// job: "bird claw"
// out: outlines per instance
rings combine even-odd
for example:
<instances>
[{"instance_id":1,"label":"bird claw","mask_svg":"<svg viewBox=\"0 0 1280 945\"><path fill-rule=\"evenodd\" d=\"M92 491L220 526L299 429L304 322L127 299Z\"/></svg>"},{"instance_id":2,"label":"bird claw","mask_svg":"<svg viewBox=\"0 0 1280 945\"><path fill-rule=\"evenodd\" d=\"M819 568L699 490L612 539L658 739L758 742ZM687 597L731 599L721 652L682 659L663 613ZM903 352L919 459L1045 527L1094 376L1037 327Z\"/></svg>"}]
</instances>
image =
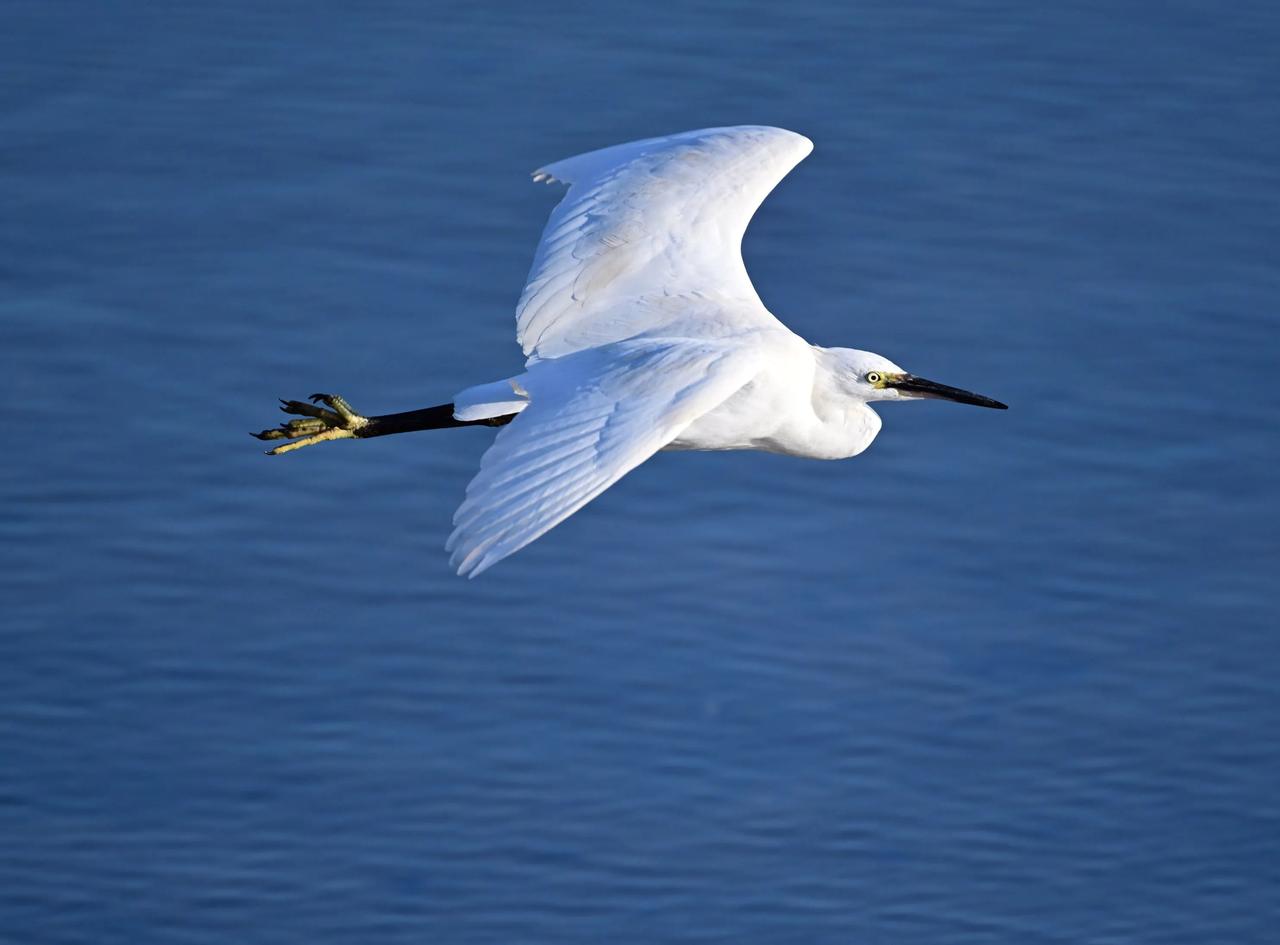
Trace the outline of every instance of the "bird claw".
<instances>
[{"instance_id":1,"label":"bird claw","mask_svg":"<svg viewBox=\"0 0 1280 945\"><path fill-rule=\"evenodd\" d=\"M287 401L282 399L280 409L284 413L316 418L327 418L336 423L340 421L338 415L321 407L295 400Z\"/></svg>"},{"instance_id":2,"label":"bird claw","mask_svg":"<svg viewBox=\"0 0 1280 945\"><path fill-rule=\"evenodd\" d=\"M308 398L314 403L322 403L345 422L349 423L356 420L364 419L351 408L344 398L336 394L314 393Z\"/></svg>"},{"instance_id":3,"label":"bird claw","mask_svg":"<svg viewBox=\"0 0 1280 945\"><path fill-rule=\"evenodd\" d=\"M280 400L280 410L288 414L297 415L298 419L283 422L277 427L250 434L263 441L286 439L293 441L268 451L268 455L277 455L306 446L337 439L354 438L357 431L368 423L368 419L358 413L339 395L319 393L311 395L312 404L294 400Z\"/></svg>"}]
</instances>

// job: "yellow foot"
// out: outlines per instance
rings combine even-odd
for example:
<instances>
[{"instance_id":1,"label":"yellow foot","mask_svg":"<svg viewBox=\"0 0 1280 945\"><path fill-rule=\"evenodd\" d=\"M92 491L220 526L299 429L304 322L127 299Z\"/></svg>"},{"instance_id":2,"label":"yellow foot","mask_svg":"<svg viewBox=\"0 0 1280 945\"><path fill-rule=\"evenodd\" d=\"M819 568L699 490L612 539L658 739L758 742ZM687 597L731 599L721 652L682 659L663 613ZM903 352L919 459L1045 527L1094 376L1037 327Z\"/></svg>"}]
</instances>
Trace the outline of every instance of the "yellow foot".
<instances>
[{"instance_id":1,"label":"yellow foot","mask_svg":"<svg viewBox=\"0 0 1280 945\"><path fill-rule=\"evenodd\" d=\"M311 403L281 400L281 410L286 413L298 415L302 418L284 422L278 427L251 434L261 440L287 439L292 441L267 451L268 455L279 455L302 447L332 440L355 438L358 431L369 423L367 418L355 412L343 398L337 395L318 393L310 396Z\"/></svg>"}]
</instances>

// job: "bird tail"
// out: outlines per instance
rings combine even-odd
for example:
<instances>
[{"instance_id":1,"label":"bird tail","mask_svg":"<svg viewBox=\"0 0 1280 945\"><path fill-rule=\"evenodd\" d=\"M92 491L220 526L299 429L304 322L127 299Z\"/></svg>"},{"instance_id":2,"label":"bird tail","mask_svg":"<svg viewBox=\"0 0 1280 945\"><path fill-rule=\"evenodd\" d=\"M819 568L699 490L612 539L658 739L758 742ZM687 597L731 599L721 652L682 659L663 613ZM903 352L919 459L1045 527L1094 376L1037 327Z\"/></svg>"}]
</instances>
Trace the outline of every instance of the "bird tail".
<instances>
[{"instance_id":1,"label":"bird tail","mask_svg":"<svg viewBox=\"0 0 1280 945\"><path fill-rule=\"evenodd\" d=\"M458 421L468 423L505 417L509 419L529 406L529 396L521 382L523 376L479 385L464 390L455 395L453 404L452 417Z\"/></svg>"}]
</instances>

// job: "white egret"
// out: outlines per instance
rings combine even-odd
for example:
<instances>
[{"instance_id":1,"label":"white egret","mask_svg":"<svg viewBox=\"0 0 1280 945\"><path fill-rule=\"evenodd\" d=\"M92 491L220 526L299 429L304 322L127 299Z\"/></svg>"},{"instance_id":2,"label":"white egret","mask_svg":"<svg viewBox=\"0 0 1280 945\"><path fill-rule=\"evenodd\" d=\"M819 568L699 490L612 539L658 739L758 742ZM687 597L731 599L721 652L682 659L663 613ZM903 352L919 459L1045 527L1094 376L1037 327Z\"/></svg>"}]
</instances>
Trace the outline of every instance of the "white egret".
<instances>
[{"instance_id":1,"label":"white egret","mask_svg":"<svg viewBox=\"0 0 1280 945\"><path fill-rule=\"evenodd\" d=\"M813 147L805 136L772 127L742 126L699 130L605 148L545 166L533 179L570 185L545 228L516 313L517 336L528 359L521 375L462 390L449 405L365 418L335 395L312 395L316 405L288 400L281 409L303 417L255 435L263 439L291 439L272 455L330 440L466 425L502 426L458 508L446 547L459 574L474 577L553 528L659 450L758 450L819 459L851 458L867 448L882 426L870 403L934 397L1003 410L998 401L916 377L878 353L811 345L774 318L757 296L740 255L741 239L752 216L769 192Z\"/></svg>"}]
</instances>

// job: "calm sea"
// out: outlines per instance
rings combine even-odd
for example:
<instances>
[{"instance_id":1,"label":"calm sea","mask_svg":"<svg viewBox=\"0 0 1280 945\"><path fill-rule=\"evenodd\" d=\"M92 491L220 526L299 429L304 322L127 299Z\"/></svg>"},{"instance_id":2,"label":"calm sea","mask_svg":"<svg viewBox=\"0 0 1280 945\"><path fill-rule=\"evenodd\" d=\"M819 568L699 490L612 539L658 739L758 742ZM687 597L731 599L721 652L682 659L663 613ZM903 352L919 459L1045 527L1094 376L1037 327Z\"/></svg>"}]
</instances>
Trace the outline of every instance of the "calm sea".
<instances>
[{"instance_id":1,"label":"calm sea","mask_svg":"<svg viewBox=\"0 0 1280 945\"><path fill-rule=\"evenodd\" d=\"M1280 700L1277 695L1280 241L1280 15L1274 3L787 2L604 4L8 2L0 42L0 941L14 945L424 943L997 943L1263 945L1280 929ZM452 512L493 431L465 430L339 444L269 460L245 433L276 421L275 399L335 389L370 414L422 407L519 368L512 312L554 192L527 182L532 167L593 147L690 128L748 122L796 128L818 146L759 213L744 250L764 301L811 341L877 350L921 374L1007 400L1007 414L935 403L884 407L885 431L864 457L832 465L752 454L662 454L547 537L470 584L451 575L442 548Z\"/></svg>"}]
</instances>

